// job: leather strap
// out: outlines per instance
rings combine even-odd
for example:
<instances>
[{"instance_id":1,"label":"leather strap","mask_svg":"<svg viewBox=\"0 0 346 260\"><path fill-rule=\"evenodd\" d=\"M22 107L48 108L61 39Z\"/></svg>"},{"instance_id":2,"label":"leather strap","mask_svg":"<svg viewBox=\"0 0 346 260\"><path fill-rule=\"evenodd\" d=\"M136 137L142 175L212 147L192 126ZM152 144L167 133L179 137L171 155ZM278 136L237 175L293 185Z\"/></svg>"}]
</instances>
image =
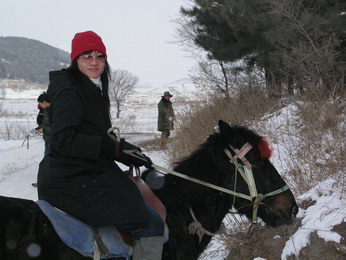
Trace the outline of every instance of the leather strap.
<instances>
[{"instance_id":1,"label":"leather strap","mask_svg":"<svg viewBox=\"0 0 346 260\"><path fill-rule=\"evenodd\" d=\"M97 227L93 226L92 228L93 232L93 237L101 254L108 255L109 255L109 252L103 241L101 236L100 235Z\"/></svg>"}]
</instances>

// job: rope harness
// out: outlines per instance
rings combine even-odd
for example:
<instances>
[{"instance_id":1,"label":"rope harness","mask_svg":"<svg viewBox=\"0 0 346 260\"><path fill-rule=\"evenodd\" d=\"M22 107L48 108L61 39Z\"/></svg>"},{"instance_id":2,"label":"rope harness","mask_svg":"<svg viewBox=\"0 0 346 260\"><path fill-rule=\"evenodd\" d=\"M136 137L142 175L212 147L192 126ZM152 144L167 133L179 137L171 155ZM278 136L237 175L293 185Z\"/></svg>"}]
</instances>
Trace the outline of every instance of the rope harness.
<instances>
[{"instance_id":1,"label":"rope harness","mask_svg":"<svg viewBox=\"0 0 346 260\"><path fill-rule=\"evenodd\" d=\"M263 200L267 197L276 195L285 191L289 189L289 187L287 184L283 187L271 192L263 194L257 192L257 190L252 171L252 166L245 157L245 154L252 149L252 145L245 143L243 147L239 150L231 146L230 147L234 152L236 156L232 156L231 152L226 148L224 151L229 158L230 162L234 164L237 170L243 178L247 185L251 196L245 195L248 197L244 199L247 199L253 203L253 212L252 219L256 223L258 210L259 206ZM240 159L244 164L244 166L239 163L237 159Z\"/></svg>"},{"instance_id":2,"label":"rope harness","mask_svg":"<svg viewBox=\"0 0 346 260\"><path fill-rule=\"evenodd\" d=\"M223 222L221 223L221 227L215 232L211 232L205 229L202 225L197 219L190 205L189 210L191 215L194 221L189 224L188 229L190 234L197 234L197 235L199 239L199 243L200 243L204 235L206 234L210 236L213 236L219 234L225 233L226 228Z\"/></svg>"}]
</instances>

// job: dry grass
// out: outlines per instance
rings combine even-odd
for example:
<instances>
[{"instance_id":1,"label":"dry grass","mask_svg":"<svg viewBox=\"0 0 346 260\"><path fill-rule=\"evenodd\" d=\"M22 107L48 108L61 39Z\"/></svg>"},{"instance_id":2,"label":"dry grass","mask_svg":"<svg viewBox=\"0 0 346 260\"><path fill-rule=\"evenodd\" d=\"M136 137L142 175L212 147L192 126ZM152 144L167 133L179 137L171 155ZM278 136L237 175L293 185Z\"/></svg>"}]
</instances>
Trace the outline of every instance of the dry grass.
<instances>
[{"instance_id":1,"label":"dry grass","mask_svg":"<svg viewBox=\"0 0 346 260\"><path fill-rule=\"evenodd\" d=\"M209 134L213 133L220 119L233 124L241 124L245 125L248 121L259 119L266 113L279 105L277 101L266 98L262 92L250 93L242 92L234 96L228 103L224 98L217 95L207 97L209 98L203 102L191 103L182 110L177 118L176 142L172 145L170 153L172 162L177 161L191 153L198 145L202 143Z\"/></svg>"},{"instance_id":2,"label":"dry grass","mask_svg":"<svg viewBox=\"0 0 346 260\"><path fill-rule=\"evenodd\" d=\"M254 259L257 257L262 257L269 260L272 259L280 259L282 250L284 247L286 242L292 234L296 231L298 227L298 222L297 225L285 226L276 228L272 228L259 225L253 225L251 229L247 229L246 232L236 234L232 233L228 234L228 237L225 237L225 243L228 242L228 247L230 251L229 256L225 259L230 260ZM239 239L234 239L234 237L239 237Z\"/></svg>"},{"instance_id":3,"label":"dry grass","mask_svg":"<svg viewBox=\"0 0 346 260\"><path fill-rule=\"evenodd\" d=\"M223 241L226 247L229 248L229 252L228 257L224 260L235 260L254 259L258 257L262 257L268 260L274 260L281 259L282 250L285 246L286 242L297 230L301 225L300 221L298 221L294 224L289 226L284 226L276 228L272 228L258 225L252 227L251 232L230 233L223 238ZM311 233L310 240L310 245L307 247L302 249L299 256L292 255L287 258L289 260L298 260L333 259L344 259L346 252L344 239L340 244L333 242L327 242L322 239L315 233ZM345 227L345 223L335 226L335 232L336 232L342 235Z\"/></svg>"},{"instance_id":4,"label":"dry grass","mask_svg":"<svg viewBox=\"0 0 346 260\"><path fill-rule=\"evenodd\" d=\"M19 119L24 118L28 115L26 113L22 112L12 112L14 111L9 112L9 111L4 109L0 109L0 117L9 118L17 118Z\"/></svg>"}]
</instances>

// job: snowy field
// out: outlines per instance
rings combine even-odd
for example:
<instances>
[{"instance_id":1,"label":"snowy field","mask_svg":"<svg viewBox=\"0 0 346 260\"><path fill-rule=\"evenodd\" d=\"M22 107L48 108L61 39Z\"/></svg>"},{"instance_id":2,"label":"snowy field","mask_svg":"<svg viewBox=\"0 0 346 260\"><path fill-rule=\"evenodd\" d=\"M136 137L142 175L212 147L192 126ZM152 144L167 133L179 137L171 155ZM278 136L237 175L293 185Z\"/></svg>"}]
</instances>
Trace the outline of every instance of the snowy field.
<instances>
[{"instance_id":1,"label":"snowy field","mask_svg":"<svg viewBox=\"0 0 346 260\"><path fill-rule=\"evenodd\" d=\"M286 259L290 254L298 255L301 249L308 246L311 232L318 230L317 235L327 241L333 241L339 243L341 239L340 235L332 231L334 226L346 221L346 197L341 185L331 178L298 197L298 202L308 198L317 202L305 210L300 209L298 217L302 219L302 225L291 237L287 242L280 259ZM144 141L159 138L159 134L156 130L157 116L157 104L163 92L169 90L174 96L172 101L179 117L179 107L183 104L180 98L187 100L193 99L195 90L191 84L186 81L180 81L158 88L143 87L136 89L135 93L131 96L122 109L121 118L113 120L114 126L118 126L128 141L135 144ZM36 181L38 165L42 158L44 149L44 143L41 136L30 137L29 148L27 150L27 143L23 143L24 136L15 140L0 139L0 195L5 196L37 200L37 190L30 184ZM2 111L6 111L6 116L0 117L0 131L5 131L20 125L27 132L36 126L37 105L36 98L43 90L35 89L19 92L8 89L6 93L6 98L1 101ZM294 107L288 107L270 116L266 122L267 127L278 127L289 118L294 119ZM285 165L282 159L285 154L285 148L278 143L273 144L274 152L272 161L279 172L285 174ZM167 168L165 153L161 151L144 151L157 164ZM211 258L208 251L200 258L204 260L210 259L221 260L227 256L227 252L221 250L219 255L214 254ZM223 247L216 238L212 240L211 246L209 250L214 252ZM289 180L289 175L284 177Z\"/></svg>"}]
</instances>

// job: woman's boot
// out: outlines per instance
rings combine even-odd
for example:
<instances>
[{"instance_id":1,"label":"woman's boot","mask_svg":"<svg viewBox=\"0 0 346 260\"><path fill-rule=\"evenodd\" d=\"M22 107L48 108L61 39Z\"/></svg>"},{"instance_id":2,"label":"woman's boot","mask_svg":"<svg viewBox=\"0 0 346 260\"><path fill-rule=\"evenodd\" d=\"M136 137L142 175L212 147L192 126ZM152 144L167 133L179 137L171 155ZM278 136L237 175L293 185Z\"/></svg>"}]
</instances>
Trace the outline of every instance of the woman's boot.
<instances>
[{"instance_id":1,"label":"woman's boot","mask_svg":"<svg viewBox=\"0 0 346 260\"><path fill-rule=\"evenodd\" d=\"M163 237L161 236L157 236L155 237L144 237L139 240L134 241L134 243L133 260L161 260L162 255L163 241Z\"/></svg>"}]
</instances>

